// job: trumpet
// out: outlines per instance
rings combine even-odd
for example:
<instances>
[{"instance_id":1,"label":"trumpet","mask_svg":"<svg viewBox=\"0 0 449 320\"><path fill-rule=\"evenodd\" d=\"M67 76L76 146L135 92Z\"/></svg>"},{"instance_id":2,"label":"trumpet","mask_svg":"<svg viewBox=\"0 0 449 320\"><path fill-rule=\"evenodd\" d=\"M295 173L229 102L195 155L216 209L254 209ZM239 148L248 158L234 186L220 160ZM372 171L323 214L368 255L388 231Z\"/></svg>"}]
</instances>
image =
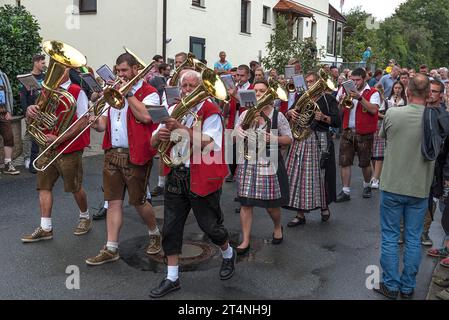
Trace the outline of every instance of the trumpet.
<instances>
[{"instance_id":1,"label":"trumpet","mask_svg":"<svg viewBox=\"0 0 449 320\"><path fill-rule=\"evenodd\" d=\"M342 105L346 108L351 110L354 107L353 102L351 97L347 95L346 94L341 102Z\"/></svg>"}]
</instances>

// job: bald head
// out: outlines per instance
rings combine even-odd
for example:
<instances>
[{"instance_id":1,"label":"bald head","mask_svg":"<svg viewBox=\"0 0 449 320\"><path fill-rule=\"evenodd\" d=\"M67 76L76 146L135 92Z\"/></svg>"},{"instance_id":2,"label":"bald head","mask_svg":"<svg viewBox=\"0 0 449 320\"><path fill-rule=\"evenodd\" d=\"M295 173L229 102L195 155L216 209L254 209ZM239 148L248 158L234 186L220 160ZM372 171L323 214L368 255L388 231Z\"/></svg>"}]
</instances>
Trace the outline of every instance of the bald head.
<instances>
[{"instance_id":1,"label":"bald head","mask_svg":"<svg viewBox=\"0 0 449 320\"><path fill-rule=\"evenodd\" d=\"M429 79L426 75L422 74L417 74L412 78L410 80L408 86L408 91L407 95L410 101L413 98L422 99L426 100L429 96L430 90L430 83Z\"/></svg>"}]
</instances>

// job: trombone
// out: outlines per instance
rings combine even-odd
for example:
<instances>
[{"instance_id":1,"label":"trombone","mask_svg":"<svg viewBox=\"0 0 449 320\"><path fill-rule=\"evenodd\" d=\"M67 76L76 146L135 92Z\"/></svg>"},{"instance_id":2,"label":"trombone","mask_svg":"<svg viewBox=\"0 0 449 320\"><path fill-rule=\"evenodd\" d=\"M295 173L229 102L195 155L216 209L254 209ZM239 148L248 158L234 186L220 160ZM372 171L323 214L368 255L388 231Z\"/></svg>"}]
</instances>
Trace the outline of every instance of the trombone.
<instances>
[{"instance_id":1,"label":"trombone","mask_svg":"<svg viewBox=\"0 0 449 320\"><path fill-rule=\"evenodd\" d=\"M98 118L111 108L122 109L125 104L125 96L128 91L132 89L133 86L149 72L154 65L156 61L154 61L148 65L146 65L135 55L125 48L126 51L135 57L141 67L143 67L136 76L132 79L123 87L118 90L114 88L123 80L119 76L113 84L105 86L102 97L97 100L89 109L74 122L60 135L33 161L33 165L37 171L44 171L57 159L87 130L98 120ZM93 111L95 116L94 120L89 120L89 122L78 135L74 138L56 155L47 163L42 167L37 167L37 161L45 154L49 151L55 148L55 146L68 131L74 127L84 118L92 112ZM108 105L106 108L106 102Z\"/></svg>"}]
</instances>

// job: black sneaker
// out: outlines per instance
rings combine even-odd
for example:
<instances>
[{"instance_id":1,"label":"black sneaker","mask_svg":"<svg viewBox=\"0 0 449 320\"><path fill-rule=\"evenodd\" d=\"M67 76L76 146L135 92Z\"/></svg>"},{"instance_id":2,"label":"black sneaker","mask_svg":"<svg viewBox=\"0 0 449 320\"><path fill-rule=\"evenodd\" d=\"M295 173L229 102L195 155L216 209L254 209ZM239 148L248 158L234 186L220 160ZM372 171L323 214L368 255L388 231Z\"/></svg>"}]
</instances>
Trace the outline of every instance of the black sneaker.
<instances>
[{"instance_id":1,"label":"black sneaker","mask_svg":"<svg viewBox=\"0 0 449 320\"><path fill-rule=\"evenodd\" d=\"M102 208L97 211L97 212L92 215L94 221L95 220L99 220L104 219L106 218L107 210L106 208L102 207Z\"/></svg>"},{"instance_id":2,"label":"black sneaker","mask_svg":"<svg viewBox=\"0 0 449 320\"><path fill-rule=\"evenodd\" d=\"M371 198L372 194L372 190L371 187L365 187L363 190L363 195L362 193L363 198Z\"/></svg>"},{"instance_id":3,"label":"black sneaker","mask_svg":"<svg viewBox=\"0 0 449 320\"><path fill-rule=\"evenodd\" d=\"M181 288L179 279L173 282L172 281L168 279L164 279L160 284L159 286L155 288L150 292L149 296L153 298L159 298L164 296L171 292L178 290Z\"/></svg>"},{"instance_id":4,"label":"black sneaker","mask_svg":"<svg viewBox=\"0 0 449 320\"><path fill-rule=\"evenodd\" d=\"M383 282L381 282L380 281L379 286L378 290L377 288L372 289L376 292L379 293L388 298L393 300L397 299L399 292L397 291L392 291L387 288Z\"/></svg>"},{"instance_id":5,"label":"black sneaker","mask_svg":"<svg viewBox=\"0 0 449 320\"><path fill-rule=\"evenodd\" d=\"M20 171L16 170L12 164L10 163L12 162L9 162L5 164L5 167L3 171L4 174L15 175L21 174L20 173Z\"/></svg>"},{"instance_id":6,"label":"black sneaker","mask_svg":"<svg viewBox=\"0 0 449 320\"><path fill-rule=\"evenodd\" d=\"M229 259L223 259L219 274L221 280L226 280L230 279L233 275L235 271L235 264L236 258L237 256L236 251L233 247L233 254L231 258Z\"/></svg>"},{"instance_id":7,"label":"black sneaker","mask_svg":"<svg viewBox=\"0 0 449 320\"><path fill-rule=\"evenodd\" d=\"M405 293L401 291L400 294L402 299L412 299L413 297L414 291L412 290L411 292L407 293Z\"/></svg>"},{"instance_id":8,"label":"black sneaker","mask_svg":"<svg viewBox=\"0 0 449 320\"><path fill-rule=\"evenodd\" d=\"M350 195L345 193L344 191L341 191L338 195L335 202L342 202L349 201L350 199Z\"/></svg>"},{"instance_id":9,"label":"black sneaker","mask_svg":"<svg viewBox=\"0 0 449 320\"><path fill-rule=\"evenodd\" d=\"M164 191L164 188L159 186L157 186L150 192L151 196L156 197L163 195Z\"/></svg>"}]
</instances>

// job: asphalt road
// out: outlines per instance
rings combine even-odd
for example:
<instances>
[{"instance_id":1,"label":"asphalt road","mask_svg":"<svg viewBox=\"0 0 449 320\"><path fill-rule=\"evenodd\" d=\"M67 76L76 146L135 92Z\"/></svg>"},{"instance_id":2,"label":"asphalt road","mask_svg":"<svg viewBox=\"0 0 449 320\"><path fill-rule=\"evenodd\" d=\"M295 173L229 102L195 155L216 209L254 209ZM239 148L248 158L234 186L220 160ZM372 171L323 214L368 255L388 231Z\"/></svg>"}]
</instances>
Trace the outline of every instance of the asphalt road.
<instances>
[{"instance_id":1,"label":"asphalt road","mask_svg":"<svg viewBox=\"0 0 449 320\"><path fill-rule=\"evenodd\" d=\"M352 201L344 203L331 205L332 216L328 223L321 223L319 211L308 214L306 225L293 228L285 227L295 213L283 210L284 242L279 246L274 246L263 240L271 238L272 224L267 213L259 209L255 213L252 231L252 250L249 256L238 261L234 277L227 281L220 281L218 277L220 258L218 253L208 261L180 274L182 289L164 299L192 299L196 300L221 299L384 299L365 287L367 266L379 266L380 242L379 217L379 192L374 190L372 199L361 199L362 180L360 169L354 168L352 184ZM87 257L97 254L105 242L105 221L96 221L90 233L80 237L74 236L73 231L77 222L78 211L71 195L63 193L61 180L55 188L53 216L54 240L30 244L22 244L20 240L21 235L32 232L40 221L34 175L25 172L15 177L0 175L0 243L0 299L148 299L148 292L164 278L165 266L149 263L143 257L140 246L148 233L134 209L127 205L120 241L121 255L127 259L97 267L88 267L84 262ZM102 178L102 156L84 158L85 170L84 186L88 193L89 205L93 213L102 200L101 184ZM227 182L223 187L222 206L225 217L225 224L236 242L240 229L239 214L235 213L235 185ZM423 259L419 273L415 299L425 299L436 261L425 256L423 250ZM77 266L80 271L80 288L71 290L66 288L67 266ZM201 233L192 216L185 227L185 236L191 238L200 237ZM439 245L442 240L442 232L439 223L440 215L438 211L431 230L431 237ZM151 179L154 187L157 177L157 168L153 168Z\"/></svg>"}]
</instances>

